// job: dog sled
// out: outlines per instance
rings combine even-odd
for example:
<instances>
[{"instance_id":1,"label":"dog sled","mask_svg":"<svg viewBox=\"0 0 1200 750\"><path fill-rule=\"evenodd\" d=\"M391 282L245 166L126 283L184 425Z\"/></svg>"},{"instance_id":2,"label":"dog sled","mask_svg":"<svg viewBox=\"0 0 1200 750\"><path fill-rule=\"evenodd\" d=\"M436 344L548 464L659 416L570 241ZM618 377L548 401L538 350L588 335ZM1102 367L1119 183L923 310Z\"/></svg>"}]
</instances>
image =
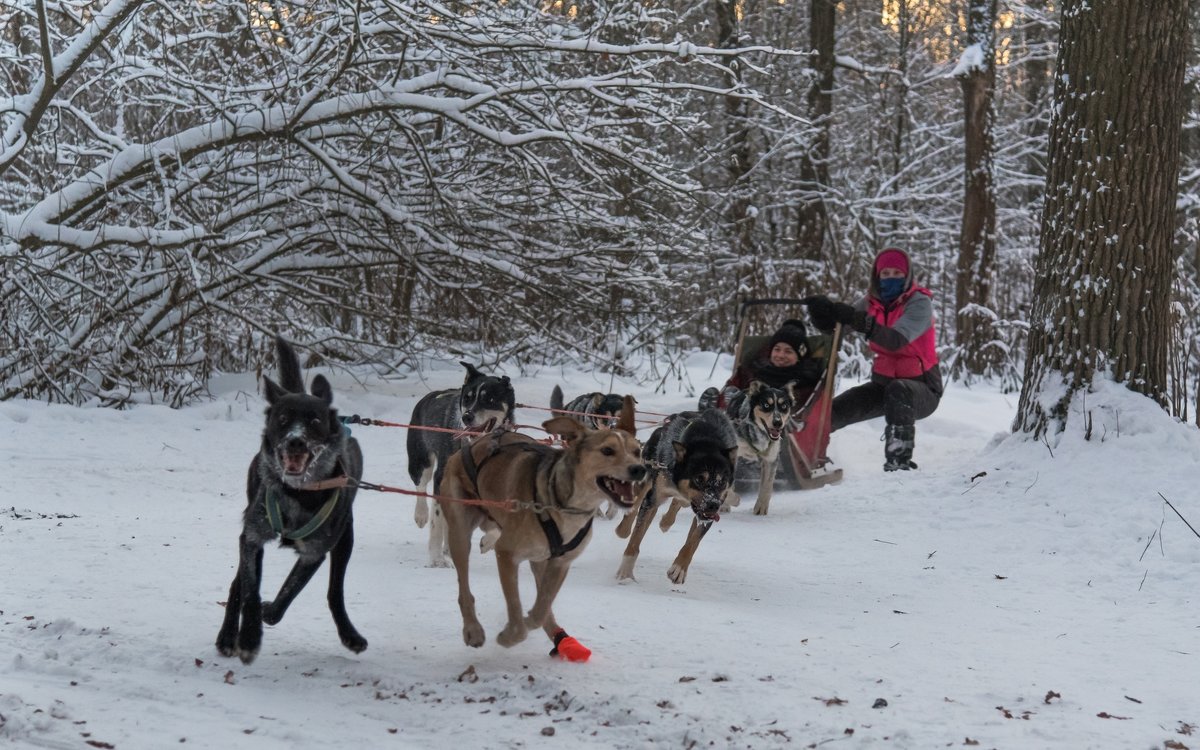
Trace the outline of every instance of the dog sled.
<instances>
[{"instance_id":1,"label":"dog sled","mask_svg":"<svg viewBox=\"0 0 1200 750\"><path fill-rule=\"evenodd\" d=\"M823 361L823 376L810 392L800 394L801 406L793 413L792 424L794 429L787 434L780 458L775 487L782 489L815 489L842 480L843 470L832 468L827 452L831 430L831 411L841 328L839 324L832 334L813 333L807 337L809 356ZM771 338L771 334L748 334L752 312L759 308L774 306L798 307L802 304L799 298L751 298L740 302L734 350L735 368L751 364ZM753 491L759 483L759 474L752 465L740 461L735 481L738 492Z\"/></svg>"}]
</instances>

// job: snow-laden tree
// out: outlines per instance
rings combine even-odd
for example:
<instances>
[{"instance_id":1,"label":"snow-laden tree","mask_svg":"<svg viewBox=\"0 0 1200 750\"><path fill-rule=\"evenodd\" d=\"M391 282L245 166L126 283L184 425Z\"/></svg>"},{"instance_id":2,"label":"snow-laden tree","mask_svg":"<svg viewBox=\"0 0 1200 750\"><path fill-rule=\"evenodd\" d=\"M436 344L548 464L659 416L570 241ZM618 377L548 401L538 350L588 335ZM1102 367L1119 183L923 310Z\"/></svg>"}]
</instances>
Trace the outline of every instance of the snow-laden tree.
<instances>
[{"instance_id":1,"label":"snow-laden tree","mask_svg":"<svg viewBox=\"0 0 1200 750\"><path fill-rule=\"evenodd\" d=\"M1180 0L1146 4L1129 0L1068 0L1062 7L1046 189L1027 364L1014 429L1040 437L1066 429L1076 395L1085 394L1095 378L1110 377L1166 405L1168 355L1172 346L1171 286L1177 272L1173 249L1183 96L1182 87L1188 40L1188 2ZM1091 433L1087 416L1081 428Z\"/></svg>"},{"instance_id":2,"label":"snow-laden tree","mask_svg":"<svg viewBox=\"0 0 1200 750\"><path fill-rule=\"evenodd\" d=\"M395 362L397 354L441 348L500 353L524 362L569 353L589 358L616 328L647 334L646 317L673 295L672 265L702 248L693 218L697 186L686 161L660 147L663 135L694 131L706 111L690 99L754 96L729 78L723 59L755 50L711 50L681 40L661 41L668 22L640 1L572 4L384 0L174 3L163 0L15 0L0 10L0 270L0 399L19 395L75 402L154 399L178 404L197 392L211 368L255 364L266 332L285 331L322 356Z\"/></svg>"}]
</instances>

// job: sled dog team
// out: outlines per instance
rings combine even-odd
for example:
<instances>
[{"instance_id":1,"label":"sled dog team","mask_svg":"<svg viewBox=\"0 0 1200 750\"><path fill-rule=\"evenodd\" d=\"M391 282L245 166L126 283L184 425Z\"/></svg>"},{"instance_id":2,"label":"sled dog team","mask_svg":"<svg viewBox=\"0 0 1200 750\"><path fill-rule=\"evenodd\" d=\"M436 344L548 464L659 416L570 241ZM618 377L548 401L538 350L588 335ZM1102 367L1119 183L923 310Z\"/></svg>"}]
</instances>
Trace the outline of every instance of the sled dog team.
<instances>
[{"instance_id":1,"label":"sled dog team","mask_svg":"<svg viewBox=\"0 0 1200 750\"><path fill-rule=\"evenodd\" d=\"M616 534L629 540L617 573L618 579L632 579L641 541L660 507L671 501L659 525L665 532L685 505L693 516L688 536L666 575L682 584L698 545L720 512L741 502L732 489L738 455L760 462L773 479L781 432L792 407L791 393L755 382L732 411L716 408L672 414L642 445L635 436L633 397L587 393L567 403L556 386L550 409L559 413L541 426L564 443L559 448L511 430L516 399L510 378L487 375L466 362L463 387L428 394L415 405L407 440L410 478L421 492L432 490L440 499L430 504L420 496L414 512L418 526L430 525L430 565L445 566L447 553L456 571L464 642L475 648L486 642L469 586L469 553L474 530L482 529L481 552L494 552L509 619L495 640L506 648L524 640L530 630L540 628L554 644L552 655L584 662L591 652L560 627L551 608L571 565L590 541L594 517L625 512ZM298 357L288 341L276 338L279 382L263 377L267 408L260 449L250 462L238 564L215 645L221 654L252 662L262 646L263 624L276 625L328 555L330 566L328 602L342 645L357 653L369 645L351 622L344 604L344 579L354 542L352 506L363 470L362 451L338 418L329 381L317 374L306 393ZM274 600L261 600L263 546L276 538L298 556ZM518 567L527 560L535 576L536 598L526 611L518 591ZM766 514L771 482L761 487L755 514Z\"/></svg>"}]
</instances>

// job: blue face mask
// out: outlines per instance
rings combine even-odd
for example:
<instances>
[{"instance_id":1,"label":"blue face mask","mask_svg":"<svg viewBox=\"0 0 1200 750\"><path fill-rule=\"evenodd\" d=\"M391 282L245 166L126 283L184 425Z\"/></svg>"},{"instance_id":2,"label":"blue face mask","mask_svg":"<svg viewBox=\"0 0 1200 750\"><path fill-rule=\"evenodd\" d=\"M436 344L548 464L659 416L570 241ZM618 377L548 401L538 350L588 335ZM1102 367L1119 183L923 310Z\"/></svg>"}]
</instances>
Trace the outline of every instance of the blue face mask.
<instances>
[{"instance_id":1,"label":"blue face mask","mask_svg":"<svg viewBox=\"0 0 1200 750\"><path fill-rule=\"evenodd\" d=\"M880 279L878 280L880 299L886 303L889 303L896 299L904 290L907 279L903 277L896 278Z\"/></svg>"}]
</instances>

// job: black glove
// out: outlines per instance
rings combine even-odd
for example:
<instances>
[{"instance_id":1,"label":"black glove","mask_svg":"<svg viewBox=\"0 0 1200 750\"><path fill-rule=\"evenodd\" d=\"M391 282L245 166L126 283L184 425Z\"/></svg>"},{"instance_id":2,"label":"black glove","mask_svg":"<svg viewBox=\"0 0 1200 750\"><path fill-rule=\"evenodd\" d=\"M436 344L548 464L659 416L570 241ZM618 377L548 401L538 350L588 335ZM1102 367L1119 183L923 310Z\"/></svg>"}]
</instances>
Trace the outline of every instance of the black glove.
<instances>
[{"instance_id":1,"label":"black glove","mask_svg":"<svg viewBox=\"0 0 1200 750\"><path fill-rule=\"evenodd\" d=\"M814 326L823 333L831 333L838 322L835 304L824 295L818 295L805 298L800 302L808 307L810 318Z\"/></svg>"},{"instance_id":2,"label":"black glove","mask_svg":"<svg viewBox=\"0 0 1200 750\"><path fill-rule=\"evenodd\" d=\"M845 303L831 301L824 294L806 298L801 302L808 307L813 324L816 328L824 333L831 333L837 323L850 327L859 332L869 336L874 326L875 320L863 311L856 310L853 306Z\"/></svg>"}]
</instances>

